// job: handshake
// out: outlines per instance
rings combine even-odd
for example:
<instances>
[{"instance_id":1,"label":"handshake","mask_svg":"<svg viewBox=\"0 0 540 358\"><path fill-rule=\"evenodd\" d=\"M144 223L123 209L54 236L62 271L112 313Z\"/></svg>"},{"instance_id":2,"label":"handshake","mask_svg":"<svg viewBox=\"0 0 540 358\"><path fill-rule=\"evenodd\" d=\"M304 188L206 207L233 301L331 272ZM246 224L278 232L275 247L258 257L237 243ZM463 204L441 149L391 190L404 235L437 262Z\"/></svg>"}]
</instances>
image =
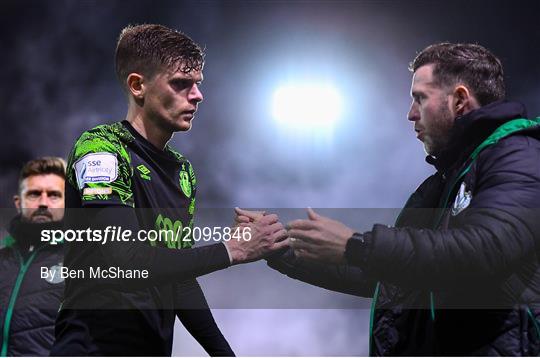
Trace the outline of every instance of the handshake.
<instances>
[{"instance_id":1,"label":"handshake","mask_svg":"<svg viewBox=\"0 0 540 358\"><path fill-rule=\"evenodd\" d=\"M340 264L345 262L344 256L347 243L354 233L352 229L340 222L320 215L310 208L307 209L308 219L303 219L291 221L285 227L280 221L278 215L257 211L252 211L235 208L235 227L249 228L251 233L251 239L247 241L241 240L233 240L224 242L230 255L232 264L246 263L258 260L280 251L289 249L293 250L295 257L328 263Z\"/></svg>"}]
</instances>

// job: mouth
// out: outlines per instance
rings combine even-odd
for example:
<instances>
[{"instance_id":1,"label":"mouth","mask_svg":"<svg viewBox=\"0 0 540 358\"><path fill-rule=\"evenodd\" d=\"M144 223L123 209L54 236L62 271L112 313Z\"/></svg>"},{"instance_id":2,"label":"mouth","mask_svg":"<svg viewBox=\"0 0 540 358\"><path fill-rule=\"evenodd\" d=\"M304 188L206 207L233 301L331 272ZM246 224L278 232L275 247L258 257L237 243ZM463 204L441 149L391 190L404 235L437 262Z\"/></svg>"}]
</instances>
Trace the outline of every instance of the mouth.
<instances>
[{"instance_id":1,"label":"mouth","mask_svg":"<svg viewBox=\"0 0 540 358\"><path fill-rule=\"evenodd\" d=\"M196 109L192 109L194 110L183 111L182 114L182 116L187 116L191 119L193 118L196 112Z\"/></svg>"},{"instance_id":2,"label":"mouth","mask_svg":"<svg viewBox=\"0 0 540 358\"><path fill-rule=\"evenodd\" d=\"M41 213L37 214L33 214L31 218L32 222L47 222L52 220L52 216L47 213Z\"/></svg>"},{"instance_id":3,"label":"mouth","mask_svg":"<svg viewBox=\"0 0 540 358\"><path fill-rule=\"evenodd\" d=\"M417 138L418 139L422 141L422 140L424 137L424 131L419 129L414 128L416 129L415 130Z\"/></svg>"}]
</instances>

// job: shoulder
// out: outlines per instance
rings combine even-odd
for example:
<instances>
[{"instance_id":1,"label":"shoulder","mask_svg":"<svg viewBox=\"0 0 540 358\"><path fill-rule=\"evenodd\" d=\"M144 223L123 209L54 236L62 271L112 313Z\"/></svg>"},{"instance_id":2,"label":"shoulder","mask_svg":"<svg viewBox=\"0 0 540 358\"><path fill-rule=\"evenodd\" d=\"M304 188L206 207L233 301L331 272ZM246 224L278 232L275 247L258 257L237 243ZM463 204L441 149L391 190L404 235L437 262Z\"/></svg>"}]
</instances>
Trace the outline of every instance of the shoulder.
<instances>
[{"instance_id":1,"label":"shoulder","mask_svg":"<svg viewBox=\"0 0 540 358\"><path fill-rule=\"evenodd\" d=\"M134 139L130 132L119 122L111 124L100 125L82 133L76 141L70 153L68 160L68 170L76 169L76 166L91 166L96 164L114 166L121 164L129 164L130 158L127 149L127 145Z\"/></svg>"},{"instance_id":2,"label":"shoulder","mask_svg":"<svg viewBox=\"0 0 540 358\"><path fill-rule=\"evenodd\" d=\"M11 251L11 247L15 244L15 239L10 235L8 235L1 240L1 244L0 253L4 253L8 251L8 250Z\"/></svg>"},{"instance_id":3,"label":"shoulder","mask_svg":"<svg viewBox=\"0 0 540 358\"><path fill-rule=\"evenodd\" d=\"M76 141L73 148L73 156L76 158L88 153L105 152L109 152L120 153L124 151L127 144L134 140L133 136L129 132L120 122L117 122L112 124L100 125L82 133Z\"/></svg>"},{"instance_id":4,"label":"shoulder","mask_svg":"<svg viewBox=\"0 0 540 358\"><path fill-rule=\"evenodd\" d=\"M479 155L469 175L470 183L474 182L475 191L477 202L476 207L527 207L532 208L537 207L540 199L540 141L534 138L518 134L503 139L482 151Z\"/></svg>"},{"instance_id":5,"label":"shoulder","mask_svg":"<svg viewBox=\"0 0 540 358\"><path fill-rule=\"evenodd\" d=\"M196 190L197 185L197 181L196 177L195 172L191 163L187 158L171 147L168 144L165 149L180 165L180 184L182 188L186 187L189 185L191 189L188 191Z\"/></svg>"},{"instance_id":6,"label":"shoulder","mask_svg":"<svg viewBox=\"0 0 540 358\"><path fill-rule=\"evenodd\" d=\"M497 169L505 168L510 171L517 170L515 171L535 172L540 175L540 145L540 139L534 137L521 134L516 134L504 138L482 151L478 156L478 170L482 172Z\"/></svg>"},{"instance_id":7,"label":"shoulder","mask_svg":"<svg viewBox=\"0 0 540 358\"><path fill-rule=\"evenodd\" d=\"M112 182L118 179L128 182L131 175L131 171L130 167L131 159L127 147L130 142L134 140L133 136L129 132L120 121L112 124L100 125L82 133L76 141L72 149L68 158L67 171L67 177L70 183L75 187L82 188L83 184L87 182Z\"/></svg>"},{"instance_id":8,"label":"shoulder","mask_svg":"<svg viewBox=\"0 0 540 358\"><path fill-rule=\"evenodd\" d=\"M176 160L181 162L186 161L187 161L187 158L186 158L179 152L168 144L167 144L164 150Z\"/></svg>"},{"instance_id":9,"label":"shoulder","mask_svg":"<svg viewBox=\"0 0 540 358\"><path fill-rule=\"evenodd\" d=\"M186 157L176 150L169 145L165 146L165 151L173 158L181 164L181 167L192 175L193 175L193 168L191 163Z\"/></svg>"}]
</instances>

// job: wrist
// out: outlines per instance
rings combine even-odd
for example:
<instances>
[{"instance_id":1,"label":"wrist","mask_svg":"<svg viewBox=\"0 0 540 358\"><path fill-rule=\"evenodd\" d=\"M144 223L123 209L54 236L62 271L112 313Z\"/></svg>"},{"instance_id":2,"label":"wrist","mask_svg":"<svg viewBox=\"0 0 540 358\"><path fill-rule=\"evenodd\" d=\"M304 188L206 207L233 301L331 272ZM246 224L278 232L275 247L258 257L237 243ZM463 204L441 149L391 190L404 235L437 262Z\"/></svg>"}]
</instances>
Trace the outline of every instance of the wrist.
<instances>
[{"instance_id":1,"label":"wrist","mask_svg":"<svg viewBox=\"0 0 540 358\"><path fill-rule=\"evenodd\" d=\"M346 245L344 257L348 264L358 266L364 268L371 250L371 236L369 232L365 233L361 233L355 232L348 240Z\"/></svg>"},{"instance_id":2,"label":"wrist","mask_svg":"<svg viewBox=\"0 0 540 358\"><path fill-rule=\"evenodd\" d=\"M233 259L232 255L231 250L228 245L227 242L224 241L222 242L225 247L226 250L228 255L230 264L232 265L233 263Z\"/></svg>"},{"instance_id":3,"label":"wrist","mask_svg":"<svg viewBox=\"0 0 540 358\"><path fill-rule=\"evenodd\" d=\"M226 249L229 256L230 261L231 265L234 265L242 262L242 251L238 249L235 245L237 243L233 240L229 240L231 241L224 241L223 244L224 244Z\"/></svg>"}]
</instances>

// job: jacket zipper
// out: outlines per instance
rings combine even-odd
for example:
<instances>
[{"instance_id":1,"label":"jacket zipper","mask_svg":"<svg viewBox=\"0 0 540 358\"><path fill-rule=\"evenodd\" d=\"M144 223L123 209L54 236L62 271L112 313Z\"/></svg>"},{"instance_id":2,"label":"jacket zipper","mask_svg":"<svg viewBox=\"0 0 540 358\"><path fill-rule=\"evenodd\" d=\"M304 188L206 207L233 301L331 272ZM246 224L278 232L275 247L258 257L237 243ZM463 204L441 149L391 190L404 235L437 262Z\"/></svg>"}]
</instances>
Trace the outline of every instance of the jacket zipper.
<instances>
[{"instance_id":1,"label":"jacket zipper","mask_svg":"<svg viewBox=\"0 0 540 358\"><path fill-rule=\"evenodd\" d=\"M378 299L380 286L380 282L377 282L375 289L374 296L372 300L370 312L370 316L369 335L369 340L368 342L369 346L368 351L369 356L373 356L373 329L375 316L376 304Z\"/></svg>"},{"instance_id":2,"label":"jacket zipper","mask_svg":"<svg viewBox=\"0 0 540 358\"><path fill-rule=\"evenodd\" d=\"M8 348L9 332L11 320L14 308L20 288L22 284L24 277L30 265L37 254L44 246L43 246L35 250L25 263L18 250L15 247L14 249L19 259L20 263L20 269L16 279L14 287L11 293L9 302L4 322L3 333L2 348L0 354L0 356L5 357L7 356Z\"/></svg>"},{"instance_id":3,"label":"jacket zipper","mask_svg":"<svg viewBox=\"0 0 540 358\"><path fill-rule=\"evenodd\" d=\"M450 197L456 185L460 183L464 177L470 170L473 164L482 150L496 143L501 139L506 137L520 130L526 129L540 124L540 117L531 120L525 119L516 119L506 123L497 128L492 134L475 149L468 159L468 165L462 170L453 182L443 204L440 205L441 211L433 227L434 230L438 227L446 211ZM434 295L433 291L430 291L430 308L432 321L435 321L435 310Z\"/></svg>"}]
</instances>

